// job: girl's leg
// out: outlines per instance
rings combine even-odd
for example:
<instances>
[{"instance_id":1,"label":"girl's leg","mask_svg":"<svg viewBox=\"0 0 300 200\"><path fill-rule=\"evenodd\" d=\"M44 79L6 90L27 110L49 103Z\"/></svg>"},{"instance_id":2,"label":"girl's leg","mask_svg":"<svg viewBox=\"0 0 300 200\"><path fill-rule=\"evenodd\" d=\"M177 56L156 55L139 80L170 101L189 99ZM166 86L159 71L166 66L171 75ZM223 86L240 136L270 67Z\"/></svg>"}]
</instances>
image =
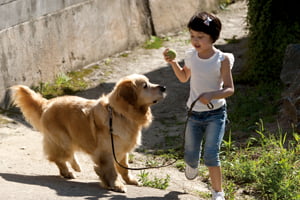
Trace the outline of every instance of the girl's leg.
<instances>
[{"instance_id":1,"label":"girl's leg","mask_svg":"<svg viewBox=\"0 0 300 200\"><path fill-rule=\"evenodd\" d=\"M217 192L221 192L222 190L222 176L220 164L219 153L220 148L223 138L225 130L226 117L227 117L225 108L218 113L213 114L215 115L210 116L210 120L207 127L205 135L206 142L205 143L204 156L204 160L205 164L208 168L212 186L212 189Z\"/></svg>"},{"instance_id":2,"label":"girl's leg","mask_svg":"<svg viewBox=\"0 0 300 200\"><path fill-rule=\"evenodd\" d=\"M201 145L203 136L203 132L201 126L198 121L194 120L198 117L193 115L192 115L188 121L185 134L184 156L185 161L189 166L193 168L197 168L199 163L201 149Z\"/></svg>"},{"instance_id":3,"label":"girl's leg","mask_svg":"<svg viewBox=\"0 0 300 200\"><path fill-rule=\"evenodd\" d=\"M208 167L209 173L209 174L211 181L212 189L216 192L222 192L222 177L221 168L220 166L216 166L214 167Z\"/></svg>"}]
</instances>

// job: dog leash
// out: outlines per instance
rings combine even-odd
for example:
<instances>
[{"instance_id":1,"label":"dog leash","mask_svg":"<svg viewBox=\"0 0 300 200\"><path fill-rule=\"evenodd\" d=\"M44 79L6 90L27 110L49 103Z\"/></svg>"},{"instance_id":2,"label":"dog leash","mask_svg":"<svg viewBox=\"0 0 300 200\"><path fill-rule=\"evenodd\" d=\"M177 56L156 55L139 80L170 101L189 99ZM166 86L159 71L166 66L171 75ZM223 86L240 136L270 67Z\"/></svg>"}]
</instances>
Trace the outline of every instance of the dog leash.
<instances>
[{"instance_id":1,"label":"dog leash","mask_svg":"<svg viewBox=\"0 0 300 200\"><path fill-rule=\"evenodd\" d=\"M200 96L194 100L191 105L188 111L188 115L189 117L191 113L193 108L197 102L199 100ZM214 106L210 101L207 105L206 103L207 107L211 110L214 109Z\"/></svg>"},{"instance_id":2,"label":"dog leash","mask_svg":"<svg viewBox=\"0 0 300 200\"><path fill-rule=\"evenodd\" d=\"M177 162L178 159L177 158L172 162L168 164L164 165L148 167L143 167L135 168L127 167L123 165L117 160L114 146L113 131L113 126L112 113L112 109L108 104L108 109L110 117L109 118L109 130L111 138L112 150L114 159L117 164L121 167L128 170L141 170L150 169L166 167L172 165L176 162Z\"/></svg>"}]
</instances>

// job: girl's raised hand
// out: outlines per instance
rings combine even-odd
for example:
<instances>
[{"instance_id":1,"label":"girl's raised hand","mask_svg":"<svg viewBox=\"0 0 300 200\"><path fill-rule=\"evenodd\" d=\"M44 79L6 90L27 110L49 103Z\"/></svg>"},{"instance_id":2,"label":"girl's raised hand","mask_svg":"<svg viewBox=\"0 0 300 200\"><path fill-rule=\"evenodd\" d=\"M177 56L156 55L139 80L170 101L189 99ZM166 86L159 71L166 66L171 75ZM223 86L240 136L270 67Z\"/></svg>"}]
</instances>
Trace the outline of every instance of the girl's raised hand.
<instances>
[{"instance_id":1,"label":"girl's raised hand","mask_svg":"<svg viewBox=\"0 0 300 200\"><path fill-rule=\"evenodd\" d=\"M165 61L171 64L171 63L175 62L175 61L174 57L173 59L169 57L171 56L168 56L168 54L169 48L166 48L163 53L163 54Z\"/></svg>"}]
</instances>

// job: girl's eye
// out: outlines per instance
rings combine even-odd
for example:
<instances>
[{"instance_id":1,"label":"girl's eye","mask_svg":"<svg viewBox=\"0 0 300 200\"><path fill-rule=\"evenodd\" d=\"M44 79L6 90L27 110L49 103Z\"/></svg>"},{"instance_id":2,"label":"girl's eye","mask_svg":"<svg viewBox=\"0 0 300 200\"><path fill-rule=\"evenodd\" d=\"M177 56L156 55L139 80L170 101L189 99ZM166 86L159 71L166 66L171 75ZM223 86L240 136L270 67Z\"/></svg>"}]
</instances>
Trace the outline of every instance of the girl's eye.
<instances>
[{"instance_id":1,"label":"girl's eye","mask_svg":"<svg viewBox=\"0 0 300 200\"><path fill-rule=\"evenodd\" d=\"M191 39L194 40L201 40L202 38L202 36L191 36Z\"/></svg>"}]
</instances>

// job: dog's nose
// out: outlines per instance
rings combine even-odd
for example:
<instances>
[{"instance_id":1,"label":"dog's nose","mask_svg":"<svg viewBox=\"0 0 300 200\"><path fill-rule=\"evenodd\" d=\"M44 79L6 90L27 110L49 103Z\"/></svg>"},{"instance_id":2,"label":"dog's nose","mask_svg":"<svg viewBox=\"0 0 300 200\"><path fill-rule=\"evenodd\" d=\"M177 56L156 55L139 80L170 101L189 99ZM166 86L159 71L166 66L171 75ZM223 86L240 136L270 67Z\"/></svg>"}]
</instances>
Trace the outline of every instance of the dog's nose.
<instances>
[{"instance_id":1,"label":"dog's nose","mask_svg":"<svg viewBox=\"0 0 300 200\"><path fill-rule=\"evenodd\" d=\"M158 86L160 87L160 91L163 92L165 92L166 91L166 87L164 86Z\"/></svg>"}]
</instances>

